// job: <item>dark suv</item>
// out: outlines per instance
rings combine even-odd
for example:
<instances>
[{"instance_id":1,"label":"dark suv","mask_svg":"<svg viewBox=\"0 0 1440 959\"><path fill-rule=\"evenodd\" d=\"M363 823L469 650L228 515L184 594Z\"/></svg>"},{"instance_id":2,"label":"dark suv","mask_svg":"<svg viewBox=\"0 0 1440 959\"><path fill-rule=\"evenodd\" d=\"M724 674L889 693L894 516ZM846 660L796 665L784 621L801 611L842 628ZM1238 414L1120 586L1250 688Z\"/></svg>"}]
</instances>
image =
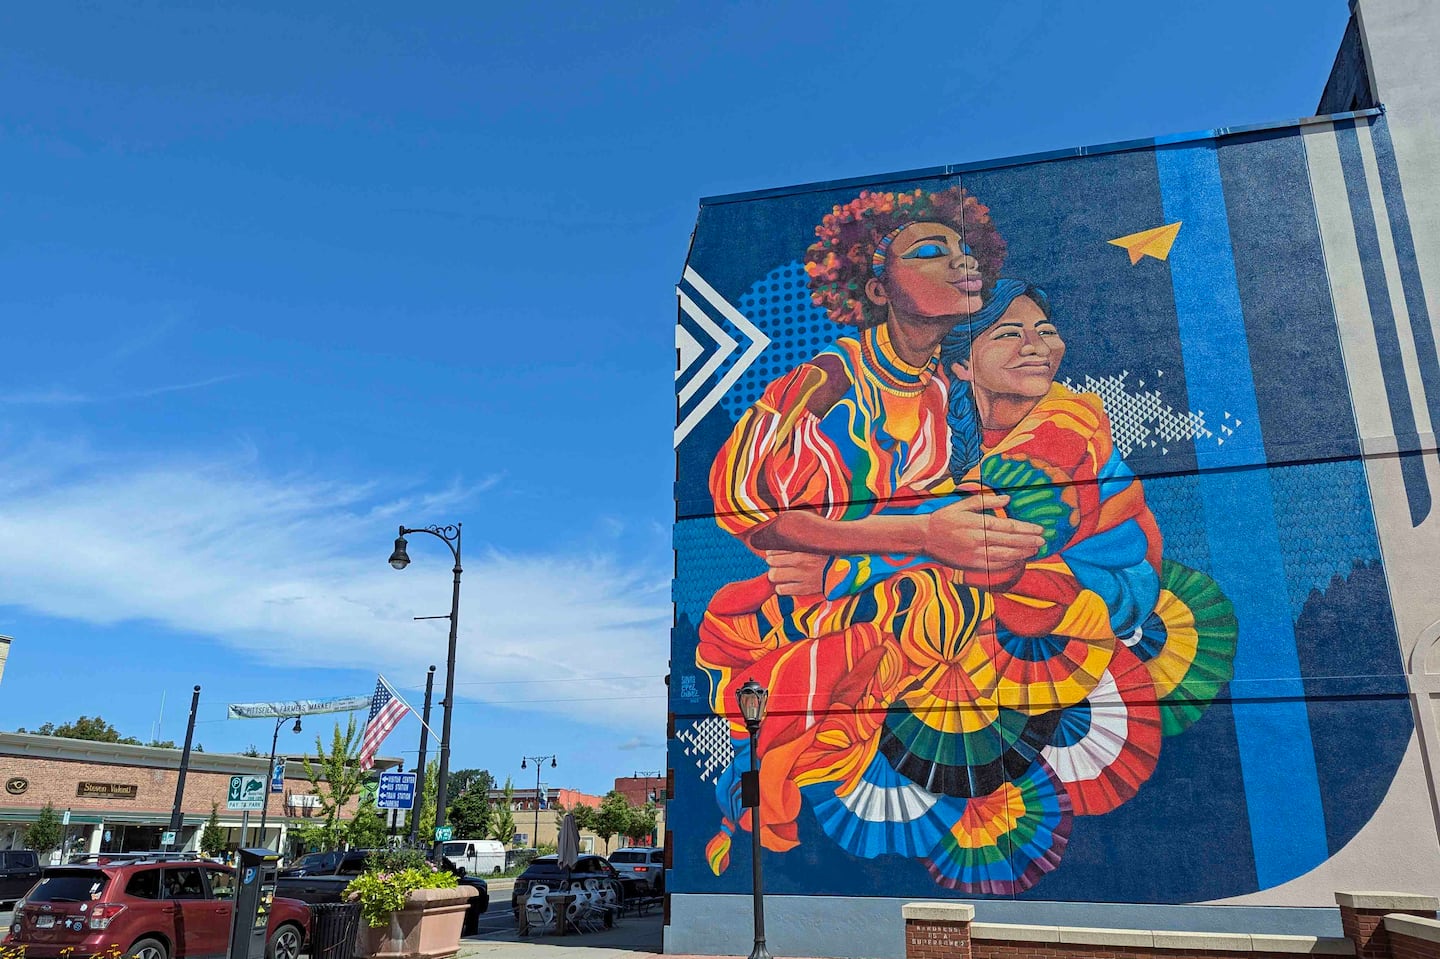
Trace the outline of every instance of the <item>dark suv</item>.
<instances>
[{"instance_id":1,"label":"dark suv","mask_svg":"<svg viewBox=\"0 0 1440 959\"><path fill-rule=\"evenodd\" d=\"M536 883L544 883L557 892L563 883L575 882L580 883L589 878L614 881L620 888L622 899L627 891L615 867L602 857L595 855L583 855L579 857L573 869L567 870L560 866L557 856L552 854L534 859L515 881L512 893L512 909L518 917L523 902L527 898L530 886Z\"/></svg>"},{"instance_id":2,"label":"dark suv","mask_svg":"<svg viewBox=\"0 0 1440 959\"><path fill-rule=\"evenodd\" d=\"M168 859L45 867L40 880L17 906L4 945L21 947L30 959L80 959L108 952L112 946L137 959L194 959L227 953L235 887L234 870L219 863ZM296 959L308 940L311 916L306 904L277 896L270 905L266 959Z\"/></svg>"},{"instance_id":3,"label":"dark suv","mask_svg":"<svg viewBox=\"0 0 1440 959\"><path fill-rule=\"evenodd\" d=\"M33 886L40 876L39 858L36 852L29 850L0 850L0 906L17 901Z\"/></svg>"}]
</instances>

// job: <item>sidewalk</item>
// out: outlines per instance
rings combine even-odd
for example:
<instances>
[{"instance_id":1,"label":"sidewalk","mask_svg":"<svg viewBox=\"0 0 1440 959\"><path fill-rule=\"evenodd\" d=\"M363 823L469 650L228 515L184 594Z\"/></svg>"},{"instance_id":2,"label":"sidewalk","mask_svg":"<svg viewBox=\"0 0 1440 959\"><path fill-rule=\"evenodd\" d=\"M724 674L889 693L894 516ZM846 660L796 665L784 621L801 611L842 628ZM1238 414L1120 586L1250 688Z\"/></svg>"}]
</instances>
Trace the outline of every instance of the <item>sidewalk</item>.
<instances>
[{"instance_id":1,"label":"sidewalk","mask_svg":"<svg viewBox=\"0 0 1440 959\"><path fill-rule=\"evenodd\" d=\"M661 949L663 921L659 909L644 917L625 917L612 929L563 936L547 935L520 938L514 928L463 940L457 959L639 959L658 955Z\"/></svg>"}]
</instances>

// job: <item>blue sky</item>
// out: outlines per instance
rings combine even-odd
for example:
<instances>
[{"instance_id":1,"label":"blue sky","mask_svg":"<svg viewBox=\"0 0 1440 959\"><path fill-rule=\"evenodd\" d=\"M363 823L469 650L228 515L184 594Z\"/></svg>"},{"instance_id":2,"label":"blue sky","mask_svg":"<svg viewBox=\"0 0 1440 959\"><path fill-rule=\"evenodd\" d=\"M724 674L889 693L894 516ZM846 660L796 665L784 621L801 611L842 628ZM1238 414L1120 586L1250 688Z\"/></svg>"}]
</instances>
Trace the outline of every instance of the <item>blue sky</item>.
<instances>
[{"instance_id":1,"label":"blue sky","mask_svg":"<svg viewBox=\"0 0 1440 959\"><path fill-rule=\"evenodd\" d=\"M521 755L558 753L546 782L604 793L615 776L662 768L669 609L675 295L698 197L1310 114L1348 17L1345 0L956 4L933 8L852 3L433 5L135 3L27 5L0 10L0 310L7 360L0 388L0 632L16 636L0 692L0 729L99 713L131 735L181 739L190 686L203 685L197 739L210 751L269 745L270 722L225 720L227 702L368 693L381 670L419 705L426 664L444 665L444 623L410 621L449 610L449 555L436 539L413 537L408 571L385 565L397 524L465 523L466 549L453 763L533 782ZM407 719L384 749L413 761L419 724ZM281 748L306 746L331 720L318 716Z\"/></svg>"}]
</instances>

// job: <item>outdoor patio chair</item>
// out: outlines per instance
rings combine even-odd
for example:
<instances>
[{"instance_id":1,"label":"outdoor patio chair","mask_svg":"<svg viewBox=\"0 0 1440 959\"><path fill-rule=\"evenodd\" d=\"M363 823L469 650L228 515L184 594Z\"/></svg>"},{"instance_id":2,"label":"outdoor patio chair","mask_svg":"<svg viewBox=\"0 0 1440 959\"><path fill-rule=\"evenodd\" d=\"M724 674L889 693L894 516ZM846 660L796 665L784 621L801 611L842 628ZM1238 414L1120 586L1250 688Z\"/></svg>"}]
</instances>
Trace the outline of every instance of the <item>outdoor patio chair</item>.
<instances>
[{"instance_id":1,"label":"outdoor patio chair","mask_svg":"<svg viewBox=\"0 0 1440 959\"><path fill-rule=\"evenodd\" d=\"M551 891L548 884L537 884L530 887L524 907L527 924L532 930L540 931L556 922L555 911L545 898Z\"/></svg>"}]
</instances>

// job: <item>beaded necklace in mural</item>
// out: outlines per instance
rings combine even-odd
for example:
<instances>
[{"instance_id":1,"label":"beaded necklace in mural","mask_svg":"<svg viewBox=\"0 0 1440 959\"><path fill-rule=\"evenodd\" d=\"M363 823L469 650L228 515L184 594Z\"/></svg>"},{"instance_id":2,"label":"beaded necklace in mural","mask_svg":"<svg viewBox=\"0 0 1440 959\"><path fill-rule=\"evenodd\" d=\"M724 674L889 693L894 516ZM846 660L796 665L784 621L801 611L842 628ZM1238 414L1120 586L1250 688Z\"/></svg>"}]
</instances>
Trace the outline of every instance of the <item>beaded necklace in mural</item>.
<instances>
[{"instance_id":1,"label":"beaded necklace in mural","mask_svg":"<svg viewBox=\"0 0 1440 959\"><path fill-rule=\"evenodd\" d=\"M916 367L907 363L898 356L891 345L887 327L883 323L860 332L858 339L865 372L884 391L901 396L918 396L924 391L938 365L938 350L930 358L924 366Z\"/></svg>"}]
</instances>

